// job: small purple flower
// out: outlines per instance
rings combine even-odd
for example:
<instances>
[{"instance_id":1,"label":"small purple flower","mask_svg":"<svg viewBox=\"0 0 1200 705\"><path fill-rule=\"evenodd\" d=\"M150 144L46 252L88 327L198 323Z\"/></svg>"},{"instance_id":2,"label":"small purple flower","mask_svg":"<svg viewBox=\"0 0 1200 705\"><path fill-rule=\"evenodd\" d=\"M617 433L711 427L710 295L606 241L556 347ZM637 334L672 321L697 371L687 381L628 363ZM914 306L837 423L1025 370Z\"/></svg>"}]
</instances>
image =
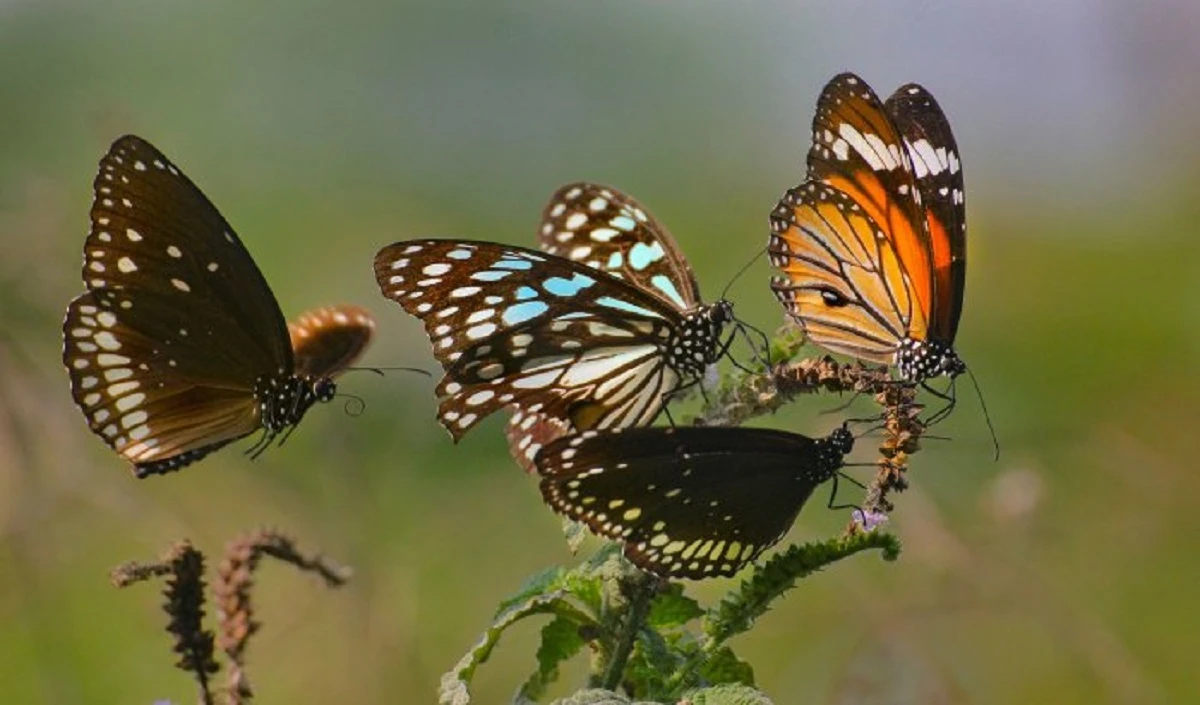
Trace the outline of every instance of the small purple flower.
<instances>
[{"instance_id":1,"label":"small purple flower","mask_svg":"<svg viewBox=\"0 0 1200 705\"><path fill-rule=\"evenodd\" d=\"M864 511L860 509L853 509L853 521L862 530L866 532L870 532L887 522L889 518L886 513L875 511Z\"/></svg>"}]
</instances>

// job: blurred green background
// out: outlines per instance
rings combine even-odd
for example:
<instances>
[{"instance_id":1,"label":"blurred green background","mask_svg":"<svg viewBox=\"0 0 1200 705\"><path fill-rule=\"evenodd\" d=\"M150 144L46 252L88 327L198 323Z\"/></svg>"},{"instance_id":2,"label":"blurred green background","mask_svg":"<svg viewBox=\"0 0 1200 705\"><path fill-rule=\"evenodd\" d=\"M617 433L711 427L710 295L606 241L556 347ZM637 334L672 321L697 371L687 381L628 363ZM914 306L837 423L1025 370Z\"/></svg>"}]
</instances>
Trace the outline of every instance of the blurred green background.
<instances>
[{"instance_id":1,"label":"blurred green background","mask_svg":"<svg viewBox=\"0 0 1200 705\"><path fill-rule=\"evenodd\" d=\"M264 567L256 597L265 628L250 646L250 675L264 703L432 702L439 677L477 637L498 602L536 570L572 559L533 482L508 461L497 417L455 447L434 420L433 381L406 374L347 376L340 388L367 398L367 413L350 418L338 403L314 409L287 445L251 462L231 448L178 475L139 482L84 426L59 363L61 311L76 292L94 165L115 136L134 131L158 145L198 183L240 232L288 315L329 302L354 301L373 309L382 325L366 364L434 366L418 325L379 295L369 265L379 246L415 236L456 236L531 244L542 203L559 183L582 178L615 184L640 198L678 236L711 299L767 239L767 214L783 191L801 180L813 105L824 80L853 69L885 95L907 80L930 87L952 119L965 164L970 224L969 284L958 348L980 380L1004 450L998 463L972 391L960 386L961 407L919 454L891 525L907 548L898 564L853 558L806 582L735 645L779 703L1166 703L1199 702L1200 475L1194 453L1200 380L1199 214L1200 7L1193 2L844 3L623 1L281 3L46 0L0 0L0 701L11 703L193 702L189 677L174 670L155 589L113 590L106 572L121 560L155 558L172 540L187 536L214 558L240 530L272 524L355 568L355 580L337 593L275 564ZM477 677L477 703L505 702L534 664L537 624L516 628ZM761 259L730 291L743 318L769 329L783 322ZM837 399L819 398L763 423L815 434L829 430ZM819 503L806 510L790 539L832 535L848 519ZM702 601L721 596L729 581L690 586Z\"/></svg>"}]
</instances>

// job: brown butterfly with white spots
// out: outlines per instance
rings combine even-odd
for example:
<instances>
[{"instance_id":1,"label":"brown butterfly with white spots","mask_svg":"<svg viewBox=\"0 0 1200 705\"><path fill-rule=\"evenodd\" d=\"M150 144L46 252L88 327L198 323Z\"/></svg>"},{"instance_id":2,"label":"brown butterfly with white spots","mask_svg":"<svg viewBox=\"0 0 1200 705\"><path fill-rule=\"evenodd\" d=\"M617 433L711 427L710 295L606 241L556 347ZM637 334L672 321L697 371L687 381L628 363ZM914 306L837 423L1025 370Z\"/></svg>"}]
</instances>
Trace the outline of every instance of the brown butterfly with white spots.
<instances>
[{"instance_id":1,"label":"brown butterfly with white spots","mask_svg":"<svg viewBox=\"0 0 1200 705\"><path fill-rule=\"evenodd\" d=\"M90 232L84 244L83 278L87 290L68 304L63 327L63 360L70 378L72 395L94 433L131 464L138 478L178 470L235 440L261 430L262 436L249 452L258 453L281 434L295 427L314 402L332 400L336 387L332 379L361 354L371 339L375 321L358 307L333 307L304 314L290 330L266 281L233 230L202 192L154 146L131 134L116 140L102 160L94 185Z\"/></svg>"}]
</instances>

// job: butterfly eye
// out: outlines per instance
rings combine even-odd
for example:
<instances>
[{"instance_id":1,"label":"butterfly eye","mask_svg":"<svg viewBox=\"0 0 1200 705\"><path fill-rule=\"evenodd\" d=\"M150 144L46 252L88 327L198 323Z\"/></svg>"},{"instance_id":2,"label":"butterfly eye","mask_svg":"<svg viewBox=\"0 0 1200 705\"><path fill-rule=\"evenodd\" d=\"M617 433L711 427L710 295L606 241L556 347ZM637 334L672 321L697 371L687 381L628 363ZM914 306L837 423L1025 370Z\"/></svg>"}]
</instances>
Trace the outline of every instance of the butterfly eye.
<instances>
[{"instance_id":1,"label":"butterfly eye","mask_svg":"<svg viewBox=\"0 0 1200 705\"><path fill-rule=\"evenodd\" d=\"M819 292L825 305L834 308L838 308L843 307L849 304L849 299L835 289L831 288L820 288Z\"/></svg>"}]
</instances>

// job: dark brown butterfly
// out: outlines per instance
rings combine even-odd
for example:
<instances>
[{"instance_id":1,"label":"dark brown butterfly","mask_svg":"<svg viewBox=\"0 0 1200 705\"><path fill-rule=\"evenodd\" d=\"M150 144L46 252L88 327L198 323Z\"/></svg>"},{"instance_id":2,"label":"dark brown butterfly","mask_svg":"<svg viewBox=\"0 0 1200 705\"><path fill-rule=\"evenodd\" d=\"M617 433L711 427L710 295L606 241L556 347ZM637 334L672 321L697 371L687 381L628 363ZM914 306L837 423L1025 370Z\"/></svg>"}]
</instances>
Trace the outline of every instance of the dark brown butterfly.
<instances>
[{"instance_id":1,"label":"dark brown butterfly","mask_svg":"<svg viewBox=\"0 0 1200 705\"><path fill-rule=\"evenodd\" d=\"M129 135L116 140L100 163L91 211L91 229L84 246L83 277L87 290L68 305L64 325L63 360L70 377L72 395L94 432L131 464L138 478L177 470L238 439L260 430L265 433L251 451L259 452L281 433L296 426L313 403L332 399L336 389L332 378L368 344L373 325L360 309L344 309L349 324L325 325L323 314L300 319L297 330L308 331L295 352L287 325L269 286L231 227L197 187L159 151L143 139Z\"/></svg>"},{"instance_id":2,"label":"dark brown butterfly","mask_svg":"<svg viewBox=\"0 0 1200 705\"><path fill-rule=\"evenodd\" d=\"M556 512L588 525L595 533L624 544L624 554L639 568L663 577L695 579L733 575L784 536L817 486L837 477L845 456L853 449L853 435L843 426L821 440L778 430L723 427L654 427L601 431L593 430L561 438L545 446L536 457L543 498Z\"/></svg>"}]
</instances>

